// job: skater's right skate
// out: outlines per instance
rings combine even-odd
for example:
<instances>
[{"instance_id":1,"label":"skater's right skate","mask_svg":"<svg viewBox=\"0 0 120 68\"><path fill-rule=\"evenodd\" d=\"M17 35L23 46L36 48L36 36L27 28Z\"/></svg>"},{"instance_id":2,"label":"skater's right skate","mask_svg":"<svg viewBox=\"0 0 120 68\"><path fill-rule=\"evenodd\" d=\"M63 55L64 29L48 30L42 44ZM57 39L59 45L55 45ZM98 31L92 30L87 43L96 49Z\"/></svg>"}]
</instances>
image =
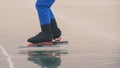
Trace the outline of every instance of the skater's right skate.
<instances>
[{"instance_id":1,"label":"skater's right skate","mask_svg":"<svg viewBox=\"0 0 120 68\"><path fill-rule=\"evenodd\" d=\"M51 22L51 29L53 36L53 40L56 41L60 41L61 39L60 35L61 37L61 30L58 28L57 23L55 19L52 19Z\"/></svg>"}]
</instances>

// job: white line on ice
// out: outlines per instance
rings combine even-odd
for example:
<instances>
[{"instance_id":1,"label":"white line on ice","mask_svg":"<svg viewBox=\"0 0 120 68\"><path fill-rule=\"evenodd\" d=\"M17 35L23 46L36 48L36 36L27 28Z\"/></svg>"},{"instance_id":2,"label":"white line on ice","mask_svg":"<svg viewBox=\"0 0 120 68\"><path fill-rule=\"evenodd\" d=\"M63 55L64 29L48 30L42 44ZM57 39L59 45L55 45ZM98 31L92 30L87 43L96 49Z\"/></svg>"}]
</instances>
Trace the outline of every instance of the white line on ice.
<instances>
[{"instance_id":1,"label":"white line on ice","mask_svg":"<svg viewBox=\"0 0 120 68\"><path fill-rule=\"evenodd\" d=\"M6 50L2 45L3 44L0 44L0 48L4 55L4 57L5 55L9 64L9 67L11 68L15 68L14 65L14 64L11 59L11 57Z\"/></svg>"}]
</instances>

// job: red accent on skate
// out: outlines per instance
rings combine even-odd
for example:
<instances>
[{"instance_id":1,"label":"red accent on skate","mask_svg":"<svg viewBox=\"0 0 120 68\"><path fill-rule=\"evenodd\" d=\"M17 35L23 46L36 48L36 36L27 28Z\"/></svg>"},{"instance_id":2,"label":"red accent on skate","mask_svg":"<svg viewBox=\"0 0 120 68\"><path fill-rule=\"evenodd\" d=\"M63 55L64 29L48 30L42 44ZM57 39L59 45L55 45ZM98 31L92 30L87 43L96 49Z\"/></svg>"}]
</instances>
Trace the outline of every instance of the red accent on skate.
<instances>
[{"instance_id":1,"label":"red accent on skate","mask_svg":"<svg viewBox=\"0 0 120 68\"><path fill-rule=\"evenodd\" d=\"M38 44L42 44L50 46L54 43L51 42L42 42Z\"/></svg>"},{"instance_id":2,"label":"red accent on skate","mask_svg":"<svg viewBox=\"0 0 120 68\"><path fill-rule=\"evenodd\" d=\"M33 43L29 43L28 46L33 46Z\"/></svg>"},{"instance_id":3,"label":"red accent on skate","mask_svg":"<svg viewBox=\"0 0 120 68\"><path fill-rule=\"evenodd\" d=\"M28 45L29 47L36 46L36 45L37 44L49 46L53 45L53 42L39 42L41 43L35 43L35 44L33 43L29 43Z\"/></svg>"}]
</instances>

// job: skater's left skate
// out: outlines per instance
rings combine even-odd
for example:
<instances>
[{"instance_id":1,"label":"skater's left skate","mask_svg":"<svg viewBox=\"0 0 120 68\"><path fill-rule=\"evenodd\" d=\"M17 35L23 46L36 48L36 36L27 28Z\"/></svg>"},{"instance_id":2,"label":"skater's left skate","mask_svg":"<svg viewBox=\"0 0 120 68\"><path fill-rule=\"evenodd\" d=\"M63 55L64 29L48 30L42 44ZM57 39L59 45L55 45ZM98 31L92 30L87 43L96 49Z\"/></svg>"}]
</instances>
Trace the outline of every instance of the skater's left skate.
<instances>
[{"instance_id":1,"label":"skater's left skate","mask_svg":"<svg viewBox=\"0 0 120 68\"><path fill-rule=\"evenodd\" d=\"M42 31L40 33L33 37L28 39L27 41L31 43L29 44L28 45L28 46L32 46L41 45L45 45L49 46L53 44L52 43L53 33L52 35L50 24L45 25L41 26Z\"/></svg>"}]
</instances>

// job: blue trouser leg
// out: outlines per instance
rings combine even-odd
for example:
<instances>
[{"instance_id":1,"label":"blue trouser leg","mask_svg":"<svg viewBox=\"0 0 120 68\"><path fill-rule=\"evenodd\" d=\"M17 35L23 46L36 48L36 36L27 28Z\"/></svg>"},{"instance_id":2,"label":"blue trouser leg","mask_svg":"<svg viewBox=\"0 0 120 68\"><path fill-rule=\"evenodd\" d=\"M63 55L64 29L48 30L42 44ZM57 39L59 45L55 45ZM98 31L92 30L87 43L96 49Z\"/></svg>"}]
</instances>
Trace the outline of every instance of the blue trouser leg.
<instances>
[{"instance_id":1,"label":"blue trouser leg","mask_svg":"<svg viewBox=\"0 0 120 68\"><path fill-rule=\"evenodd\" d=\"M55 17L52 11L53 10L49 10L51 20L54 19L55 19Z\"/></svg>"},{"instance_id":2,"label":"blue trouser leg","mask_svg":"<svg viewBox=\"0 0 120 68\"><path fill-rule=\"evenodd\" d=\"M54 19L55 18L53 13L52 12L50 8L54 2L56 0L37 0L36 5L36 10L37 8L39 20L41 25L50 24L51 19Z\"/></svg>"}]
</instances>

